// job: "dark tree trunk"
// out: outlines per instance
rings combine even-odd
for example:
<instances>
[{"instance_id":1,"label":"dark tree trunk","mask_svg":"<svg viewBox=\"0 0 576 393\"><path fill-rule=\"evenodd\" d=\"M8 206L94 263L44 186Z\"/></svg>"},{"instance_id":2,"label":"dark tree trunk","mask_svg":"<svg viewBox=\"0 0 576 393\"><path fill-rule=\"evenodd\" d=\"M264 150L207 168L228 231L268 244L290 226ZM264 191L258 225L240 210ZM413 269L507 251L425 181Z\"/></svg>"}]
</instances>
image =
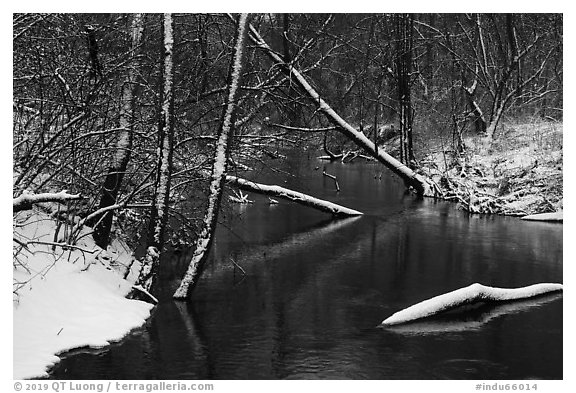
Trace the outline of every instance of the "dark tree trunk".
<instances>
[{"instance_id":1,"label":"dark tree trunk","mask_svg":"<svg viewBox=\"0 0 576 393\"><path fill-rule=\"evenodd\" d=\"M138 56L142 41L142 37L144 16L141 14L134 14L131 27L131 48L132 58L128 68L122 94L122 102L120 112L119 124L121 129L116 147L116 153L103 185L99 208L101 209L115 204L121 188L124 175L129 163L133 139L134 113L134 108L137 86L136 82L140 60ZM94 228L93 237L97 245L106 250L109 243L113 214L111 211L95 217L92 223Z\"/></svg>"}]
</instances>

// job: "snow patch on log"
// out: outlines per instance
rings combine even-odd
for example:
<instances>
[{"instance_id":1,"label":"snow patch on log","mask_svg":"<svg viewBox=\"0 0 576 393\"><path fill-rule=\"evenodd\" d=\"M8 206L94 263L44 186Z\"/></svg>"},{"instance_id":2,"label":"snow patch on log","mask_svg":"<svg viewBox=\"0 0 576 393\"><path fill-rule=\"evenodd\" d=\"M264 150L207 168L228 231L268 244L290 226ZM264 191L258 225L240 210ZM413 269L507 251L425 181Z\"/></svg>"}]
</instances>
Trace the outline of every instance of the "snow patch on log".
<instances>
[{"instance_id":1,"label":"snow patch on log","mask_svg":"<svg viewBox=\"0 0 576 393\"><path fill-rule=\"evenodd\" d=\"M563 287L562 284L552 283L542 283L519 288L495 288L476 283L467 287L461 288L454 291L431 298L397 312L382 322L381 325L388 326L410 322L428 317L463 306L478 302L489 302L508 301L524 299L552 292L562 291Z\"/></svg>"}]
</instances>

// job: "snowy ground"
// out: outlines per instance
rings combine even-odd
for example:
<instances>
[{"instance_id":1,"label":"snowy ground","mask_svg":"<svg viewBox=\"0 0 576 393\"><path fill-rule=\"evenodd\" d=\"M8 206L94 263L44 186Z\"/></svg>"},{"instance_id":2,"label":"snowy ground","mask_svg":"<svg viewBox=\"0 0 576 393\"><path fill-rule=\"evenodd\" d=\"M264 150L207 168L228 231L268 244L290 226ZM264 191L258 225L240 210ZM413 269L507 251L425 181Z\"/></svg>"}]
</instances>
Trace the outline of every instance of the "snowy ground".
<instances>
[{"instance_id":1,"label":"snowy ground","mask_svg":"<svg viewBox=\"0 0 576 393\"><path fill-rule=\"evenodd\" d=\"M496 139L488 149L483 137L474 135L465 135L466 154L458 158L454 157L453 152L446 152L439 148L432 152L423 160L424 172L436 182L447 194L451 199L461 203L466 210L477 213L491 213L521 216L538 213L555 212L563 209L563 123L538 120L530 122L509 122L502 125Z\"/></svg>"},{"instance_id":2,"label":"snowy ground","mask_svg":"<svg viewBox=\"0 0 576 393\"><path fill-rule=\"evenodd\" d=\"M133 258L127 247L120 240L115 240L106 252L96 247L89 235L80 239L77 245L83 249L65 250L57 246L53 252L51 245L30 243L35 241L54 242L55 222L47 215L36 210L32 212L22 212L14 220L14 238L27 243L27 251L14 242L13 250L13 378L19 379L43 376L51 365L59 361L58 354L77 347L102 347L125 336L129 331L142 325L150 314L152 305L141 301L129 300L124 297L131 288L130 281L132 274L128 274L128 281L122 278Z\"/></svg>"}]
</instances>

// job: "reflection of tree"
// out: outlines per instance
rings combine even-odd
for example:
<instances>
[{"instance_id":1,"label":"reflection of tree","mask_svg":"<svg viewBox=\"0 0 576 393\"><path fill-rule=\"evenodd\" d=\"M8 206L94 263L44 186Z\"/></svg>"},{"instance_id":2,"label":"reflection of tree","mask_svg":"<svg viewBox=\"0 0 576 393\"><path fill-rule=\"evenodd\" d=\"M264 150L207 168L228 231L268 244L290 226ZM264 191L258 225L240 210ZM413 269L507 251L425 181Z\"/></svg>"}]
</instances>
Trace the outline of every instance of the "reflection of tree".
<instances>
[{"instance_id":1,"label":"reflection of tree","mask_svg":"<svg viewBox=\"0 0 576 393\"><path fill-rule=\"evenodd\" d=\"M199 366L207 368L201 372L202 378L212 378L213 376L214 367L210 349L207 344L208 344L206 336L203 334L202 327L198 319L198 316L192 303L174 302L174 305L180 315L186 331L186 340L182 340L182 336L177 338L179 342L184 341L191 344L191 351L189 355L193 362Z\"/></svg>"}]
</instances>

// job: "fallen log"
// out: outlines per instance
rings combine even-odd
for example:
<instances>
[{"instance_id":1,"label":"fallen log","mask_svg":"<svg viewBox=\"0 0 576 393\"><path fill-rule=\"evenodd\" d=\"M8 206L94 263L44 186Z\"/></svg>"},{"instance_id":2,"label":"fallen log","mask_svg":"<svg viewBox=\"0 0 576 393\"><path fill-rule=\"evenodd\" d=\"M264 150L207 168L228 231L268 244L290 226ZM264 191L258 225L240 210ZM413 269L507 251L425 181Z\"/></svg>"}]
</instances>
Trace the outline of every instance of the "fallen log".
<instances>
[{"instance_id":1,"label":"fallen log","mask_svg":"<svg viewBox=\"0 0 576 393\"><path fill-rule=\"evenodd\" d=\"M519 288L498 288L486 286L476 283L467 287L461 288L454 291L431 298L421 302L395 313L380 324L383 326L389 326L411 322L432 316L461 307L470 305L481 302L497 302L510 301L534 297L543 294L553 292L562 291L562 284L552 283L541 283Z\"/></svg>"},{"instance_id":2,"label":"fallen log","mask_svg":"<svg viewBox=\"0 0 576 393\"><path fill-rule=\"evenodd\" d=\"M430 334L443 334L457 332L461 332L478 329L487 323L503 316L534 310L547 304L553 302L561 297L562 293L552 293L526 299L522 299L511 302L497 302L487 303L472 310L463 317L461 314L449 312L435 318L427 318L403 324L399 324L391 326L379 326L393 332L406 335L416 335L420 336Z\"/></svg>"},{"instance_id":3,"label":"fallen log","mask_svg":"<svg viewBox=\"0 0 576 393\"><path fill-rule=\"evenodd\" d=\"M275 185L268 185L257 183L230 175L226 175L226 180L227 184L245 191L249 191L268 196L276 197L287 200L337 216L352 216L363 215L363 213L352 209L299 192Z\"/></svg>"}]
</instances>

